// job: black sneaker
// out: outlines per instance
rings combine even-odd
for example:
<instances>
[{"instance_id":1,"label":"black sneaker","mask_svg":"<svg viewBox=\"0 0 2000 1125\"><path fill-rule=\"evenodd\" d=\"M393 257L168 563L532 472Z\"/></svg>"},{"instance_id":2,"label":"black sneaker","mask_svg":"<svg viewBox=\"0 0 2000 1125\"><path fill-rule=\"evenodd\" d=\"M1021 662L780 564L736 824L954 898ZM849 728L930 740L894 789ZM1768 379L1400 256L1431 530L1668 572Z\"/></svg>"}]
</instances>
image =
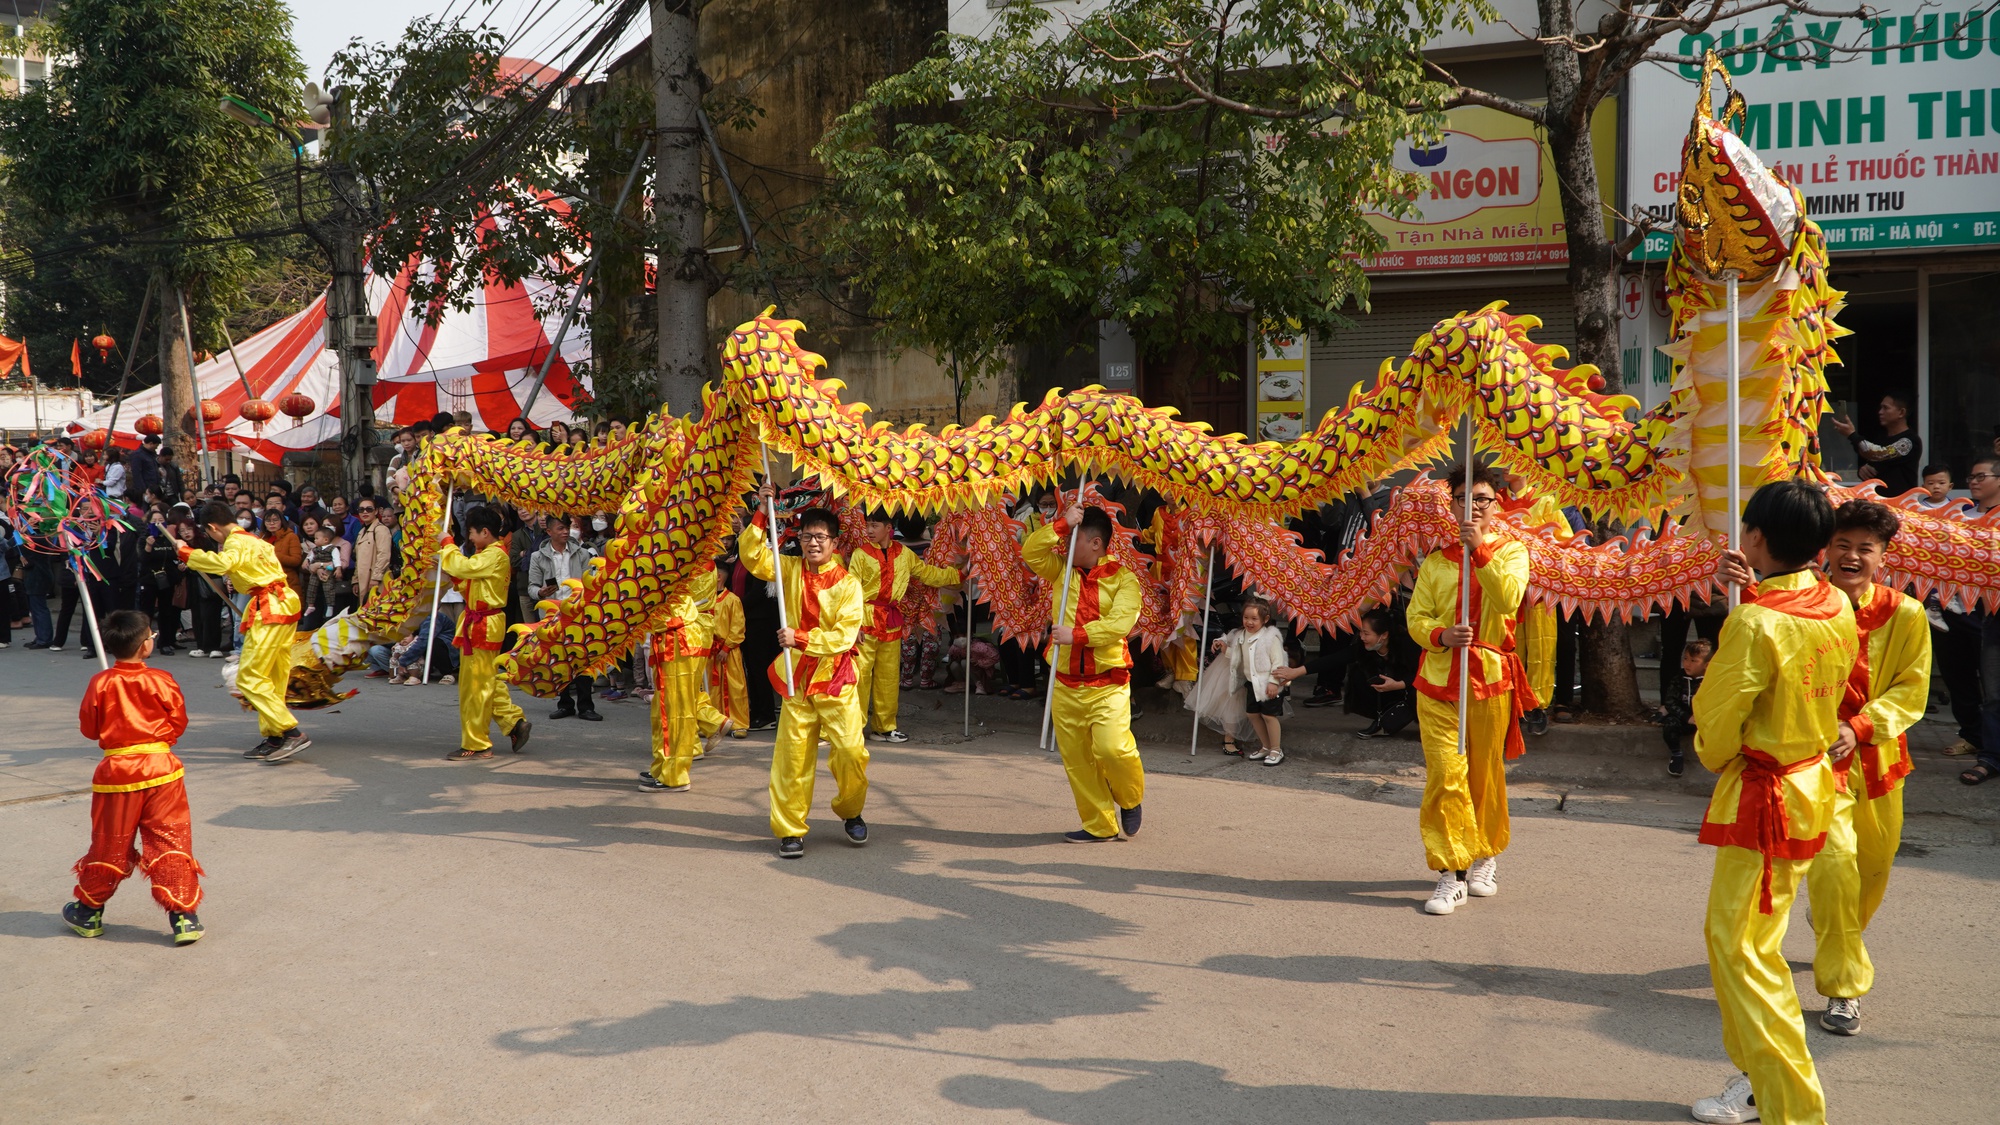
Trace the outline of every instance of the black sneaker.
<instances>
[{"instance_id":1,"label":"black sneaker","mask_svg":"<svg viewBox=\"0 0 2000 1125\"><path fill-rule=\"evenodd\" d=\"M523 753L531 737L532 729L531 722L523 716L509 733L512 752L518 754Z\"/></svg>"},{"instance_id":2,"label":"black sneaker","mask_svg":"<svg viewBox=\"0 0 2000 1125\"><path fill-rule=\"evenodd\" d=\"M762 722L752 724L748 729L753 732L775 731L778 726L777 720L773 719Z\"/></svg>"},{"instance_id":3,"label":"black sneaker","mask_svg":"<svg viewBox=\"0 0 2000 1125\"><path fill-rule=\"evenodd\" d=\"M562 706L548 714L551 720L558 720L566 718L574 717L577 713L576 709L572 706Z\"/></svg>"},{"instance_id":4,"label":"black sneaker","mask_svg":"<svg viewBox=\"0 0 2000 1125\"><path fill-rule=\"evenodd\" d=\"M1860 1007L1858 999L1830 998L1819 1022L1823 1029L1836 1035L1851 1036L1857 1034L1860 1016Z\"/></svg>"},{"instance_id":5,"label":"black sneaker","mask_svg":"<svg viewBox=\"0 0 2000 1125\"><path fill-rule=\"evenodd\" d=\"M23 647L27 650L46 650L52 648L49 644L39 641L29 641Z\"/></svg>"},{"instance_id":6,"label":"black sneaker","mask_svg":"<svg viewBox=\"0 0 2000 1125\"><path fill-rule=\"evenodd\" d=\"M1341 696L1336 693L1326 693L1316 692L1303 701L1303 706L1309 708L1319 708L1337 705L1341 702Z\"/></svg>"},{"instance_id":7,"label":"black sneaker","mask_svg":"<svg viewBox=\"0 0 2000 1125\"><path fill-rule=\"evenodd\" d=\"M1142 819L1142 806L1136 805L1128 809L1120 808L1119 813L1122 832L1128 838L1136 836L1140 830Z\"/></svg>"},{"instance_id":8,"label":"black sneaker","mask_svg":"<svg viewBox=\"0 0 2000 1125\"><path fill-rule=\"evenodd\" d=\"M783 837L779 842L778 853L781 859L793 859L800 858L804 855L803 837Z\"/></svg>"},{"instance_id":9,"label":"black sneaker","mask_svg":"<svg viewBox=\"0 0 2000 1125\"><path fill-rule=\"evenodd\" d=\"M167 914L174 945L181 946L191 944L201 939L204 933L204 928L196 914L189 912L171 912Z\"/></svg>"},{"instance_id":10,"label":"black sneaker","mask_svg":"<svg viewBox=\"0 0 2000 1125\"><path fill-rule=\"evenodd\" d=\"M312 744L299 728L295 727L279 738L276 746L262 757L268 762L278 762L289 758L308 748Z\"/></svg>"},{"instance_id":11,"label":"black sneaker","mask_svg":"<svg viewBox=\"0 0 2000 1125\"><path fill-rule=\"evenodd\" d=\"M595 722L602 721L602 715L593 708L579 710L576 716L582 720Z\"/></svg>"},{"instance_id":12,"label":"black sneaker","mask_svg":"<svg viewBox=\"0 0 2000 1125\"><path fill-rule=\"evenodd\" d=\"M859 816L844 819L844 831L851 842L858 846L866 843L868 839L868 828L864 820Z\"/></svg>"},{"instance_id":13,"label":"black sneaker","mask_svg":"<svg viewBox=\"0 0 2000 1125\"><path fill-rule=\"evenodd\" d=\"M1108 842L1118 839L1117 835L1107 836L1097 836L1085 830L1078 829L1064 834L1064 838L1067 842L1076 843L1085 843Z\"/></svg>"},{"instance_id":14,"label":"black sneaker","mask_svg":"<svg viewBox=\"0 0 2000 1125\"><path fill-rule=\"evenodd\" d=\"M250 750L244 753L245 759L264 759L281 744L282 740L279 736L268 736Z\"/></svg>"},{"instance_id":15,"label":"black sneaker","mask_svg":"<svg viewBox=\"0 0 2000 1125\"><path fill-rule=\"evenodd\" d=\"M62 915L65 921L78 936L89 938L101 936L104 931L102 907L91 907L79 901L71 901L62 908Z\"/></svg>"},{"instance_id":16,"label":"black sneaker","mask_svg":"<svg viewBox=\"0 0 2000 1125\"><path fill-rule=\"evenodd\" d=\"M690 790L691 784L684 784L676 786L670 786L654 777L649 773L645 773L638 786L641 791L656 792L684 792Z\"/></svg>"},{"instance_id":17,"label":"black sneaker","mask_svg":"<svg viewBox=\"0 0 2000 1125\"><path fill-rule=\"evenodd\" d=\"M93 651L86 649L80 653L80 658L86 660L95 660L97 654Z\"/></svg>"},{"instance_id":18,"label":"black sneaker","mask_svg":"<svg viewBox=\"0 0 2000 1125\"><path fill-rule=\"evenodd\" d=\"M1667 767L1667 771L1671 777L1678 778L1684 775L1685 756L1684 751L1677 751L1671 752Z\"/></svg>"}]
</instances>

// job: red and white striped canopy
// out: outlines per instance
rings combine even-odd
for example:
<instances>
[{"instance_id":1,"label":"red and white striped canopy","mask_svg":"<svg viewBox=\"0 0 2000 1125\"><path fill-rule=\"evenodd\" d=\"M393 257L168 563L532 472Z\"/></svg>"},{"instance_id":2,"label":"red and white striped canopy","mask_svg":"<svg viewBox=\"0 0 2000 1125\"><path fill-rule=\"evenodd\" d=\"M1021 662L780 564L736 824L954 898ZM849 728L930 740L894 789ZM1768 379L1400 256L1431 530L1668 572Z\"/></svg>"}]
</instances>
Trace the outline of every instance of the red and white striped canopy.
<instances>
[{"instance_id":1,"label":"red and white striped canopy","mask_svg":"<svg viewBox=\"0 0 2000 1125\"><path fill-rule=\"evenodd\" d=\"M565 291L540 279L513 286L487 284L469 310L446 309L436 326L425 326L420 310L412 310L408 289L413 266L391 281L371 274L365 283L370 306L378 319L378 381L372 393L377 428L397 428L444 411L468 410L480 428L500 431L521 414L521 407L559 327ZM210 448L235 448L267 462L339 437L340 385L338 361L325 345L325 295L301 311L238 343L234 360L228 353L197 366L194 377L202 395L221 404L223 423L209 435ZM590 358L589 335L581 317L566 336L529 421L535 427L573 419L572 406L590 399L586 381L573 375L573 366ZM244 382L256 396L274 404L295 391L311 397L317 409L297 425L282 414L265 424L261 435L237 410L249 397ZM161 391L156 387L130 395L117 410L116 444L130 448L139 442L135 424L142 415L161 413ZM107 408L68 426L72 434L109 427L113 410ZM169 443L185 450L199 448L176 419L164 419ZM538 298L554 310L538 317L534 305Z\"/></svg>"}]
</instances>

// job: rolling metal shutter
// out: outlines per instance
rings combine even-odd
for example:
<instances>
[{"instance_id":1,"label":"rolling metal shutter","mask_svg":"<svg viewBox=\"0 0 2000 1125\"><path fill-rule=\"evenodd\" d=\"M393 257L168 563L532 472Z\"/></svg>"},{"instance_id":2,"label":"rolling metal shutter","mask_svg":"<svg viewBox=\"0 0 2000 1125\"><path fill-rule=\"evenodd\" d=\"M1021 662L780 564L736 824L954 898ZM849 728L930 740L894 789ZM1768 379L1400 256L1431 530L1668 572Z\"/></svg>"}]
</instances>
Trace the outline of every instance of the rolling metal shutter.
<instances>
[{"instance_id":1,"label":"rolling metal shutter","mask_svg":"<svg viewBox=\"0 0 2000 1125\"><path fill-rule=\"evenodd\" d=\"M1315 339L1310 356L1310 410L1314 420L1345 403L1351 387L1372 381L1384 358L1402 360L1415 340L1447 316L1476 309L1496 299L1507 299L1509 312L1534 314L1542 319L1544 325L1532 334L1534 341L1574 347L1574 313L1570 290L1564 286L1535 286L1482 290L1476 278L1467 277L1465 285L1447 290L1418 290L1375 294L1372 313L1354 317L1354 327L1330 339Z\"/></svg>"}]
</instances>

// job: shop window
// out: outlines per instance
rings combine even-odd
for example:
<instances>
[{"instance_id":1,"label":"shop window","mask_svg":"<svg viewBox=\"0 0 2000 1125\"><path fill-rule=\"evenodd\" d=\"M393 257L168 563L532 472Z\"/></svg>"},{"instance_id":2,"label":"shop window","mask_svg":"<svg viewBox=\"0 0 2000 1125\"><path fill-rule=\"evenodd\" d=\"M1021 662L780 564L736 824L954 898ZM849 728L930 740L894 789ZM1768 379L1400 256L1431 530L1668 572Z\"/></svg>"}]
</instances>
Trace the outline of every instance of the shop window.
<instances>
[{"instance_id":1,"label":"shop window","mask_svg":"<svg viewBox=\"0 0 2000 1125\"><path fill-rule=\"evenodd\" d=\"M1960 484L1973 456L1992 451L2000 428L2000 305L1992 298L2000 284L2000 271L1972 273L1934 273L1929 276L1931 386L1935 403L1944 405L1929 415L1934 450L1927 459L1951 465Z\"/></svg>"},{"instance_id":2,"label":"shop window","mask_svg":"<svg viewBox=\"0 0 2000 1125\"><path fill-rule=\"evenodd\" d=\"M1853 420L1861 437L1878 441L1884 434L1876 416L1883 395L1895 394L1912 403L1911 425L1914 430L1928 404L1916 402L1917 374L1917 279L1916 272L1844 273L1836 269L1830 283L1847 293L1847 304L1835 320L1853 334L1832 342L1841 362L1826 369L1833 414L1821 422L1820 435L1824 467L1852 480L1859 466L1851 443L1830 425L1831 417L1843 416Z\"/></svg>"}]
</instances>

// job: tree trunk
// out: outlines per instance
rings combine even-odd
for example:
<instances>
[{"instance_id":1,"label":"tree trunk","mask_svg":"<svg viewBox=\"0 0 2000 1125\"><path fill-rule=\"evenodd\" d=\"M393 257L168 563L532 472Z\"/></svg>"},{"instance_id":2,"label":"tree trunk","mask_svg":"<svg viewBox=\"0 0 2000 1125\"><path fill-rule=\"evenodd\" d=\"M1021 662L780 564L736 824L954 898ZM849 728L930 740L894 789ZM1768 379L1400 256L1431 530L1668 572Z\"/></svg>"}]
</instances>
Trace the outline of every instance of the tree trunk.
<instances>
[{"instance_id":1,"label":"tree trunk","mask_svg":"<svg viewBox=\"0 0 2000 1125\"><path fill-rule=\"evenodd\" d=\"M1567 280L1573 296L1576 339L1573 360L1598 367L1610 393L1622 389L1616 294L1616 255L1605 229L1590 118L1604 92L1586 88L1576 50L1560 40L1575 33L1572 10L1564 0L1538 0L1547 86L1546 127L1562 206L1568 255ZM1610 620L1583 628L1579 655L1585 710L1614 717L1636 716L1641 710L1635 667L1624 622Z\"/></svg>"},{"instance_id":2,"label":"tree trunk","mask_svg":"<svg viewBox=\"0 0 2000 1125\"><path fill-rule=\"evenodd\" d=\"M683 417L701 409L701 389L708 378L707 302L709 293L704 245L706 211L701 179L702 137L698 114L702 92L697 55L697 13L695 0L651 0L652 54L658 153L653 208L658 240L657 298L658 306L658 388L666 410Z\"/></svg>"},{"instance_id":3,"label":"tree trunk","mask_svg":"<svg viewBox=\"0 0 2000 1125\"><path fill-rule=\"evenodd\" d=\"M184 466L189 480L205 480L209 469L201 456L202 437L183 428L183 419L198 405L190 361L189 343L183 329L182 310L185 292L181 281L162 270L159 278L158 329L156 334L158 367L161 373L162 417L166 443L180 450L178 463Z\"/></svg>"}]
</instances>

